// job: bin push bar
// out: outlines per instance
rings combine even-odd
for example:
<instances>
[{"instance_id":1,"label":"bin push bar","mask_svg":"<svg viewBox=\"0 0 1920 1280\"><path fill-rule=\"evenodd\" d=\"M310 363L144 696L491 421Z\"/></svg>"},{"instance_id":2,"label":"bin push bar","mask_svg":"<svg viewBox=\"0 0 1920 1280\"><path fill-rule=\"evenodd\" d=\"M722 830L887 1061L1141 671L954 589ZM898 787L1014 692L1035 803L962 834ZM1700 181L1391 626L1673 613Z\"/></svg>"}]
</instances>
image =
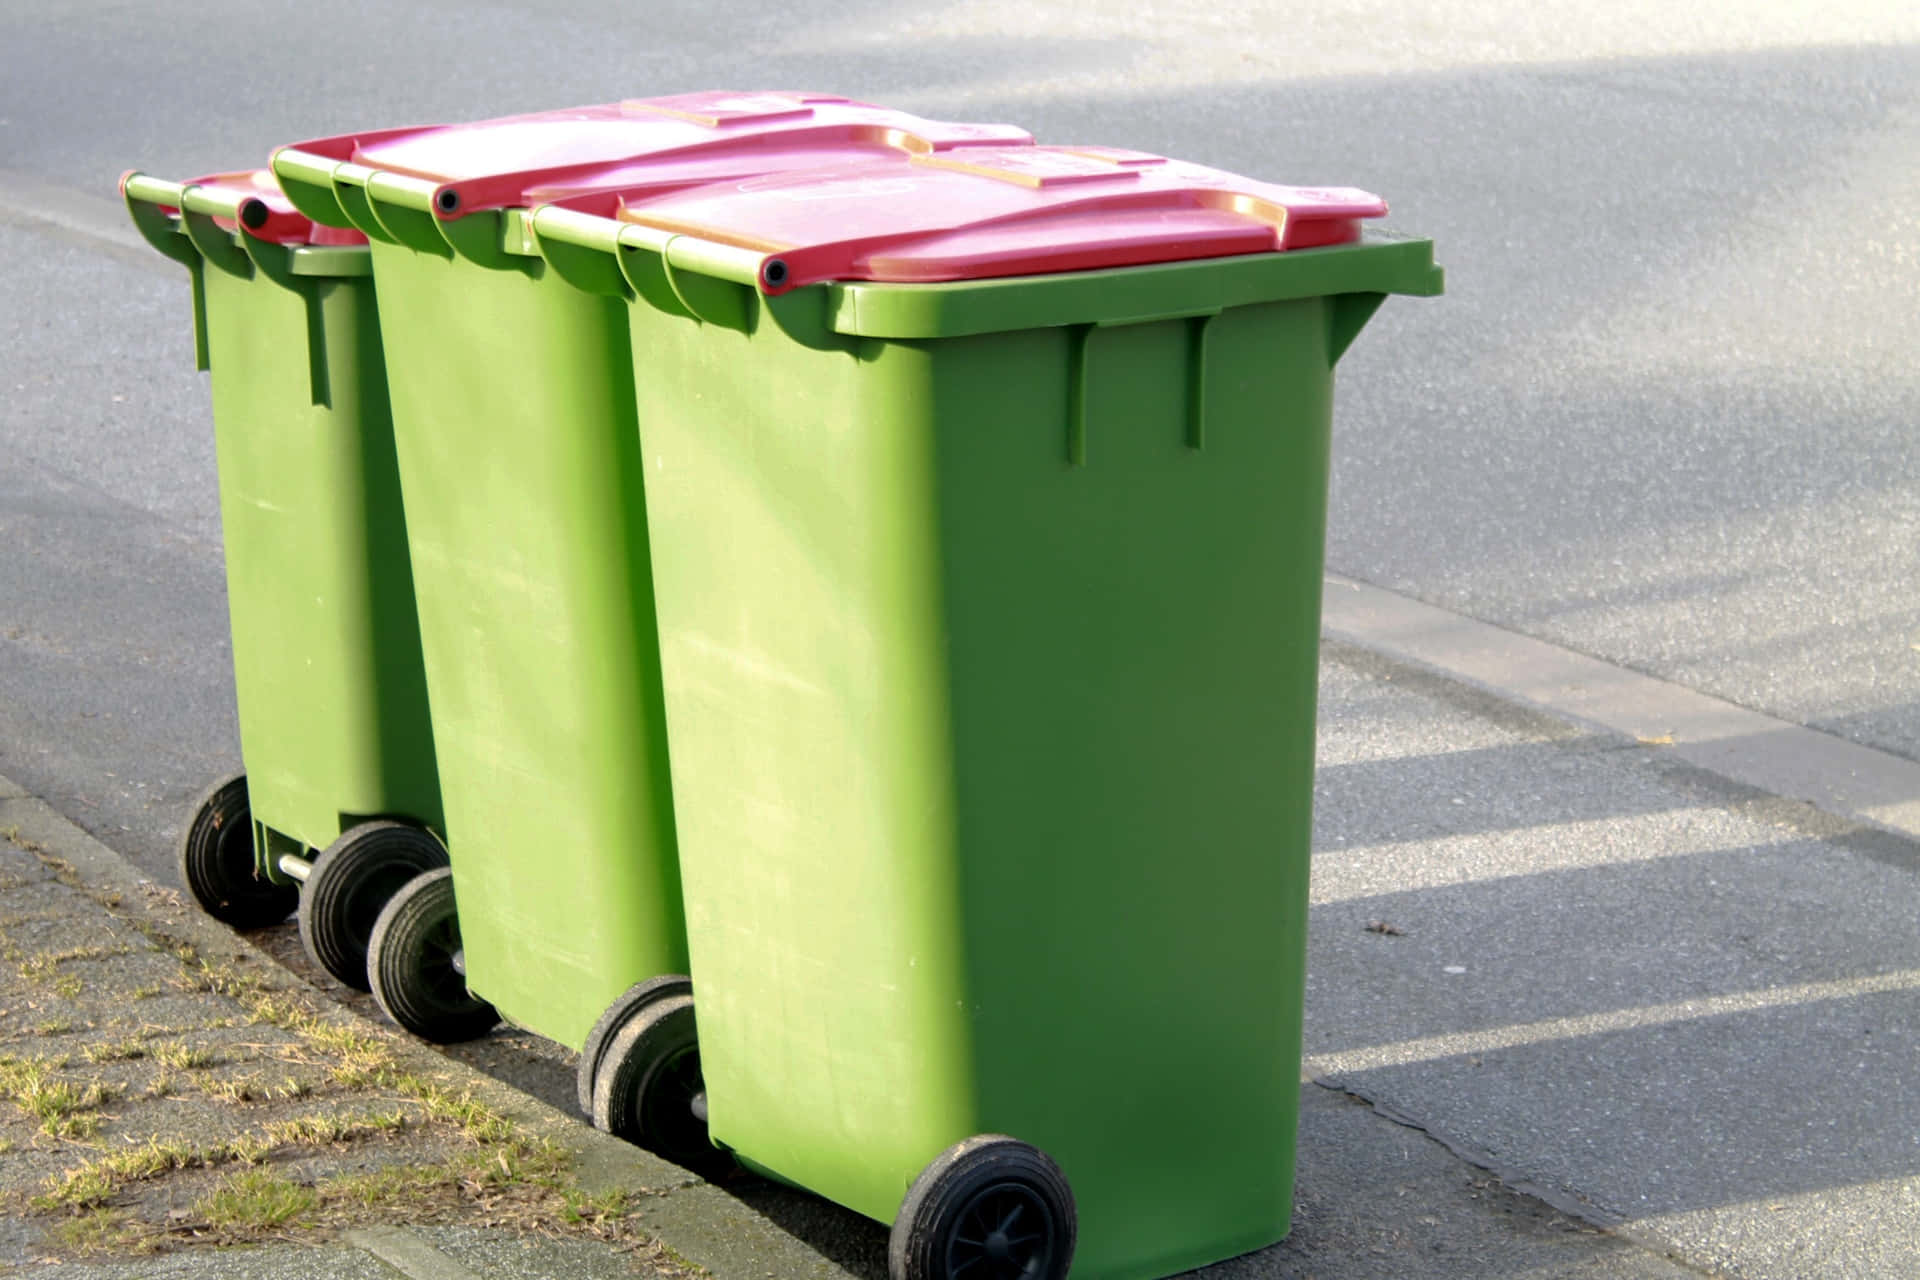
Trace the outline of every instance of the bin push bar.
<instances>
[{"instance_id":1,"label":"bin push bar","mask_svg":"<svg viewBox=\"0 0 1920 1280\"><path fill-rule=\"evenodd\" d=\"M566 194L645 183L667 190L724 178L741 178L860 152L926 155L975 146L1014 147L1032 144L1031 134L1015 126L934 121L829 94L706 92L642 99L465 124L351 134L293 144L275 151L272 166L293 205L321 224L356 227L371 237L442 255L453 252L496 266L504 214ZM531 244L517 245L519 256L538 257Z\"/></svg>"},{"instance_id":2,"label":"bin push bar","mask_svg":"<svg viewBox=\"0 0 1920 1280\"><path fill-rule=\"evenodd\" d=\"M563 212L601 214L624 225L618 243L678 255L698 251L712 275L753 285L768 296L827 281L922 283L988 279L1342 245L1361 239L1360 222L1387 213L1385 200L1357 189L1280 186L1150 154L1102 147L977 147L942 153L906 152L813 170L795 170L732 184L592 193L560 199L563 210L539 210L534 228L568 242L605 250L607 237ZM713 248L679 247L678 234Z\"/></svg>"}]
</instances>

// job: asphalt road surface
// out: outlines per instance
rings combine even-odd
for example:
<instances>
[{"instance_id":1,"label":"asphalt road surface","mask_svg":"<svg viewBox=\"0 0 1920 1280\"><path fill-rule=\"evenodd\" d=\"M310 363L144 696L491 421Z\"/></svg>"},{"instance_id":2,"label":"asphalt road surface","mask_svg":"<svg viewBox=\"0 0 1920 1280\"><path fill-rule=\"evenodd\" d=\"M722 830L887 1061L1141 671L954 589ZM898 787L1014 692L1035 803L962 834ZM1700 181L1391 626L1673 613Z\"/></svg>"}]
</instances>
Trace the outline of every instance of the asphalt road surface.
<instances>
[{"instance_id":1,"label":"asphalt road surface","mask_svg":"<svg viewBox=\"0 0 1920 1280\"><path fill-rule=\"evenodd\" d=\"M175 179L262 162L273 145L352 128L463 118L712 87L825 89L945 118L1012 120L1051 142L1108 143L1197 159L1274 181L1362 186L1388 198L1397 230L1431 236L1449 275L1445 299L1391 301L1340 366L1329 569L1911 760L1920 749L1920 9L1902 0L1800 0L1545 6L1513 0L1333 0L1319 5L1168 3L543 4L35 4L0 2L0 767L159 876L171 877L171 843L192 794L237 760L207 386L193 368L185 275L129 239L113 206L115 177L130 166ZM1725 834L1767 854L1689 889L1736 882L1751 894L1845 892L1858 917L1898 924L1911 904L1874 916L1912 869L1804 883L1805 849L1743 829ZM1338 787L1321 801L1340 843L1390 838L1368 801ZM1333 1079L1366 1073L1391 1094L1399 1065L1321 1044L1321 1069ZM1571 795L1611 786L1609 817L1632 787L1599 769L1562 778ZM1497 934L1505 911L1552 911L1552 894L1529 903L1473 897ZM1427 1119L1445 1129L1454 1082L1429 1080ZM1509 777L1502 763L1458 787L1485 799ZM1911 1156L1874 1149L1873 1177L1905 1172ZM1636 1136L1648 1158L1678 1159L1657 1130ZM1670 1217L1698 1210L1684 1195L1662 1203ZM1817 987L1847 966L1792 975ZM1516 767L1511 785L1553 790ZM1480 1116L1456 1125L1494 1143ZM1426 728L1437 761L1448 729Z\"/></svg>"}]
</instances>

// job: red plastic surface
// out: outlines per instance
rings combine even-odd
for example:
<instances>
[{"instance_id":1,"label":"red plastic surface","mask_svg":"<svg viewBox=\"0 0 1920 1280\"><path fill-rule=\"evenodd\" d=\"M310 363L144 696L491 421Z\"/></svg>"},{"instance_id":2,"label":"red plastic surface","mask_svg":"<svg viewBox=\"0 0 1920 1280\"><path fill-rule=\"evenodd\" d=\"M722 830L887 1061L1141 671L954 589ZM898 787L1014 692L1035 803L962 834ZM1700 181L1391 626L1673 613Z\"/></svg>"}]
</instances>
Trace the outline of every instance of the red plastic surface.
<instances>
[{"instance_id":1,"label":"red plastic surface","mask_svg":"<svg viewBox=\"0 0 1920 1280\"><path fill-rule=\"evenodd\" d=\"M944 123L826 94L711 91L428 128L392 130L296 144L297 149L435 183L433 206L442 217L525 204L603 186L650 182L657 165L678 168L680 185L882 152L931 153L966 145L1014 146L1032 141L1028 132L1012 126Z\"/></svg>"},{"instance_id":2,"label":"red plastic surface","mask_svg":"<svg viewBox=\"0 0 1920 1280\"><path fill-rule=\"evenodd\" d=\"M1351 188L1302 188L1262 183L1222 171L1137 152L1091 147L974 148L763 176L663 194L645 188L563 203L592 211L606 201L626 221L766 253L759 284L768 294L833 279L928 282L990 278L1326 246L1358 239L1360 220L1388 212L1381 198Z\"/></svg>"}]
</instances>

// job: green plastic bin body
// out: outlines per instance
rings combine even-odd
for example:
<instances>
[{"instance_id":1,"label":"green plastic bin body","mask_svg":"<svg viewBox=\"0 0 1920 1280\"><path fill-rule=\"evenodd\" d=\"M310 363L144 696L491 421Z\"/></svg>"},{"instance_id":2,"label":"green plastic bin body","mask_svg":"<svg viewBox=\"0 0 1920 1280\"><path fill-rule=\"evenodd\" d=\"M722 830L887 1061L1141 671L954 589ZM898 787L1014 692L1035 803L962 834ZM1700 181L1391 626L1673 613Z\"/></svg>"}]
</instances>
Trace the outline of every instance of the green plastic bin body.
<instances>
[{"instance_id":1,"label":"green plastic bin body","mask_svg":"<svg viewBox=\"0 0 1920 1280\"><path fill-rule=\"evenodd\" d=\"M634 295L630 323L650 525L681 861L711 1134L752 1164L882 1221L892 1221L914 1176L945 1148L976 1133L1005 1133L1044 1149L1065 1169L1079 1207L1079 1280L1163 1276L1272 1243L1288 1230L1298 1098L1321 585L1333 364L1387 292L1438 293L1429 242L1409 241L981 283L823 285L769 298L752 289L757 260L703 278L687 239L628 240L611 251ZM557 266L589 239L571 235L552 244Z\"/></svg>"},{"instance_id":2,"label":"green plastic bin body","mask_svg":"<svg viewBox=\"0 0 1920 1280\"><path fill-rule=\"evenodd\" d=\"M388 373L469 987L511 1021L576 1050L615 999L638 980L688 971L626 308L623 300L579 292L548 267L526 227L523 187L551 181L585 190L600 169L635 177L656 149L686 167L679 181L780 165L783 125L845 110L855 122L899 124L932 151L961 141L1026 139L1008 126L943 125L821 95L737 95L713 92L456 127L449 142L404 130L372 135L414 165L451 164L449 187L414 172L390 172L302 147L359 154L352 137L282 149L272 163L290 199L314 220L366 233L380 290ZM721 153L701 170L703 147Z\"/></svg>"},{"instance_id":3,"label":"green plastic bin body","mask_svg":"<svg viewBox=\"0 0 1920 1280\"><path fill-rule=\"evenodd\" d=\"M371 252L381 295L397 436L469 985L511 1021L575 1049L614 998L640 977L687 971L641 475L623 304L571 290L531 256L505 255L495 267L404 243L374 239ZM506 223L491 213L464 221Z\"/></svg>"},{"instance_id":4,"label":"green plastic bin body","mask_svg":"<svg viewBox=\"0 0 1920 1280\"><path fill-rule=\"evenodd\" d=\"M257 240L200 212L169 215L151 201L129 199L137 225L157 248L187 265L195 280L196 344L201 366L210 370L239 730L260 869L279 880L278 853L312 857L349 827L373 817L398 817L442 829L440 795L372 277L365 246L290 245Z\"/></svg>"}]
</instances>

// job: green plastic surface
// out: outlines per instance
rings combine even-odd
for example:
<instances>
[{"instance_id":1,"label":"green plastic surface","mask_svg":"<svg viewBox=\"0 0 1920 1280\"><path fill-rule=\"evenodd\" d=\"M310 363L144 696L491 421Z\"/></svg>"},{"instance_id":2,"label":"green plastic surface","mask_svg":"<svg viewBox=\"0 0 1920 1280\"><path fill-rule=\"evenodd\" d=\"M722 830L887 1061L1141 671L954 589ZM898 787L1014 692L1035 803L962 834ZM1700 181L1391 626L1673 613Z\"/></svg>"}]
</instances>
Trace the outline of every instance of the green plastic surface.
<instances>
[{"instance_id":1,"label":"green plastic surface","mask_svg":"<svg viewBox=\"0 0 1920 1280\"><path fill-rule=\"evenodd\" d=\"M510 1020L575 1049L612 1000L638 979L687 971L624 303L577 292L549 273L539 259L500 252L497 215L480 215L445 225L497 269L454 254L428 223L405 224L401 210L370 201L368 211L418 237L422 247L376 238L373 246L422 631L469 984Z\"/></svg>"},{"instance_id":2,"label":"green plastic surface","mask_svg":"<svg viewBox=\"0 0 1920 1280\"><path fill-rule=\"evenodd\" d=\"M194 279L197 344L201 365L210 369L239 728L260 866L277 880L274 851L313 853L360 820L385 815L441 828L439 786L388 407L376 304L365 249L280 246L246 239L201 215L169 216L150 203L129 201L138 227L157 248L187 265Z\"/></svg>"},{"instance_id":3,"label":"green plastic surface","mask_svg":"<svg viewBox=\"0 0 1920 1280\"><path fill-rule=\"evenodd\" d=\"M1289 1227L1299 1077L1320 602L1333 364L1386 292L1438 293L1429 242L1377 242L1335 250L962 285L817 287L769 300L733 286L732 317L648 290L648 252L616 249L636 297L629 315L654 562L682 873L713 1137L753 1163L885 1222L914 1178L946 1146L980 1132L1006 1132L1052 1153L1070 1178L1081 1212L1077 1280L1162 1276L1275 1242Z\"/></svg>"}]
</instances>

